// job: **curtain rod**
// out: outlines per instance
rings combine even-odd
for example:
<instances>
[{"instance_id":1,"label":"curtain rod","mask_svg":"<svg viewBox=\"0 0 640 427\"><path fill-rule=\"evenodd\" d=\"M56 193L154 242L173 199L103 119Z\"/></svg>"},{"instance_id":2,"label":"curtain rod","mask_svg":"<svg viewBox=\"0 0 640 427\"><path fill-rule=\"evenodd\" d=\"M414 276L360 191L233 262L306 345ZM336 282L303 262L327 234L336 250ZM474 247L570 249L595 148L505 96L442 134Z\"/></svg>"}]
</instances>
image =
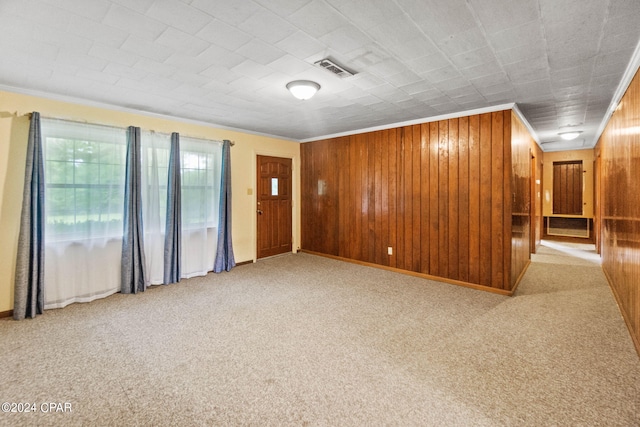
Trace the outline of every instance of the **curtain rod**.
<instances>
[{"instance_id":1,"label":"curtain rod","mask_svg":"<svg viewBox=\"0 0 640 427\"><path fill-rule=\"evenodd\" d=\"M52 117L44 116L41 115L41 118L53 120L61 120L75 123L86 124L96 125L101 126L117 128L121 128L118 126L108 125L97 123L91 123L84 121L71 120ZM32 116L32 112L29 112L22 115L25 116L30 120ZM230 142L230 146L234 146L235 145L235 141L231 140L223 140L224 143L224 141L228 141ZM154 130L150 130L151 132L155 132ZM202 138L197 138L200 139Z\"/></svg>"}]
</instances>

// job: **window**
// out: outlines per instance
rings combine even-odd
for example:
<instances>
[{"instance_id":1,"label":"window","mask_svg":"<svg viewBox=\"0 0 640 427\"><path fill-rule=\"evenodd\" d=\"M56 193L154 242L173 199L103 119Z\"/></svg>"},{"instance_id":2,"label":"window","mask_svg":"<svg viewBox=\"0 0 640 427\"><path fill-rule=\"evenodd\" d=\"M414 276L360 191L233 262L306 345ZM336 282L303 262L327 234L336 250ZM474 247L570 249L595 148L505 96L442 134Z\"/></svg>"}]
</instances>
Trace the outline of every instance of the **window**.
<instances>
[{"instance_id":1,"label":"window","mask_svg":"<svg viewBox=\"0 0 640 427\"><path fill-rule=\"evenodd\" d=\"M153 221L153 225L159 224L164 227L167 200L166 197L168 178L168 168L170 152L170 136L153 132L142 132L141 137L141 162L142 170L141 174L142 190L142 202L145 207L144 214L145 227L149 221Z\"/></svg>"},{"instance_id":2,"label":"window","mask_svg":"<svg viewBox=\"0 0 640 427\"><path fill-rule=\"evenodd\" d=\"M45 308L59 308L73 302L86 302L120 291L127 143L127 129L42 118L41 127L45 166L45 284ZM181 271L182 277L201 275L213 270L217 245L217 233L221 172L222 145L218 142L188 138L180 138L182 244ZM141 162L140 166L145 257L149 283L156 284L163 282L164 256L164 235L166 218L168 173L171 135L141 132Z\"/></svg>"},{"instance_id":3,"label":"window","mask_svg":"<svg viewBox=\"0 0 640 427\"><path fill-rule=\"evenodd\" d=\"M121 235L122 231L126 148L126 132L122 129L53 120L42 120L42 134L45 162L46 230L49 239L57 240L80 239Z\"/></svg>"},{"instance_id":4,"label":"window","mask_svg":"<svg viewBox=\"0 0 640 427\"><path fill-rule=\"evenodd\" d=\"M210 228L217 227L218 223L219 196L221 171L221 145L213 142L189 138L181 138L181 180L182 202L182 220L183 228L192 228L203 227Z\"/></svg>"},{"instance_id":5,"label":"window","mask_svg":"<svg viewBox=\"0 0 640 427\"><path fill-rule=\"evenodd\" d=\"M181 262L181 277L189 277L205 274L213 269L217 244L217 232L221 173L221 144L211 141L180 137L181 213L182 239ZM148 132L143 132L141 136L142 148L142 202L144 219L145 251L148 279L151 284L163 283L164 265L164 240L167 203L167 189L171 136L167 134Z\"/></svg>"},{"instance_id":6,"label":"window","mask_svg":"<svg viewBox=\"0 0 640 427\"><path fill-rule=\"evenodd\" d=\"M74 302L85 302L104 297L119 291L122 247L125 174L126 170L126 131L123 129L58 120L42 119L41 126L45 173L45 308L60 308Z\"/></svg>"},{"instance_id":7,"label":"window","mask_svg":"<svg viewBox=\"0 0 640 427\"><path fill-rule=\"evenodd\" d=\"M217 235L220 189L221 175L221 160L222 148L221 144L210 141L180 137L181 167L182 242L181 275L186 278L205 274L213 269L217 246Z\"/></svg>"},{"instance_id":8,"label":"window","mask_svg":"<svg viewBox=\"0 0 640 427\"><path fill-rule=\"evenodd\" d=\"M162 284L164 275L164 247L166 220L168 172L170 149L170 135L146 131L141 133L141 194L143 210L144 243L147 279L150 284Z\"/></svg>"}]
</instances>

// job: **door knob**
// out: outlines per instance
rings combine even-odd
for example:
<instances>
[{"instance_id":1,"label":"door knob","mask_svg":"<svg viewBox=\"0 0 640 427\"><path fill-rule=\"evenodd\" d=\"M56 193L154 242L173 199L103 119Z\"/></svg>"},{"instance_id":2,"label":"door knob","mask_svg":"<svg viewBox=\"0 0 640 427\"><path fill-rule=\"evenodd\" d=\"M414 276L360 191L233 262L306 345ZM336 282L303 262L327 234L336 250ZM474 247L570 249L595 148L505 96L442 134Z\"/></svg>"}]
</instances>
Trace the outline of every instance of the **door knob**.
<instances>
[{"instance_id":1,"label":"door knob","mask_svg":"<svg viewBox=\"0 0 640 427\"><path fill-rule=\"evenodd\" d=\"M262 215L263 213L263 211L259 209L257 211L258 214Z\"/></svg>"}]
</instances>

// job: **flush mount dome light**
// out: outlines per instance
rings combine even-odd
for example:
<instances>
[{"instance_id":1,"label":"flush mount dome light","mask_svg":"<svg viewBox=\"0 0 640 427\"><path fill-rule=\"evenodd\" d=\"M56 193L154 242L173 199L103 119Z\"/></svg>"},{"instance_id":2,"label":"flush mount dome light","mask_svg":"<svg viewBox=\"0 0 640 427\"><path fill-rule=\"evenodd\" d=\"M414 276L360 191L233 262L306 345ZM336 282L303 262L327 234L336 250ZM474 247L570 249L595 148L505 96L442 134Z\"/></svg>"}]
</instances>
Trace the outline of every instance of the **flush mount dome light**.
<instances>
[{"instance_id":1,"label":"flush mount dome light","mask_svg":"<svg viewBox=\"0 0 640 427\"><path fill-rule=\"evenodd\" d=\"M563 140L572 140L577 138L582 132L583 131L570 131L566 132L562 132L558 134Z\"/></svg>"},{"instance_id":2,"label":"flush mount dome light","mask_svg":"<svg viewBox=\"0 0 640 427\"><path fill-rule=\"evenodd\" d=\"M320 85L312 81L302 80L292 81L286 85L287 89L291 92L293 96L301 100L305 100L309 99L320 89Z\"/></svg>"}]
</instances>

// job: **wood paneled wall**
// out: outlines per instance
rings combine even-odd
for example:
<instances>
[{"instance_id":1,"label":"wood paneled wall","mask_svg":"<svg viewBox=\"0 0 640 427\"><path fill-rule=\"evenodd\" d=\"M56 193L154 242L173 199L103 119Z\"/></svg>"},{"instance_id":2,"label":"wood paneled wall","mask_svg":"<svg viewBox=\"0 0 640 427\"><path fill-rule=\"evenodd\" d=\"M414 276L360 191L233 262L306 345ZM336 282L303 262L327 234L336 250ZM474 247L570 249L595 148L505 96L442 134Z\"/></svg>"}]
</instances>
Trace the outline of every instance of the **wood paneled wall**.
<instances>
[{"instance_id":1,"label":"wood paneled wall","mask_svg":"<svg viewBox=\"0 0 640 427\"><path fill-rule=\"evenodd\" d=\"M498 289L511 290L522 269L518 250L518 266L512 269L512 205L514 200L529 197L530 191L518 179L527 175L526 171L513 175L511 142L512 112L508 110L305 143L301 147L302 229L302 249ZM527 232L518 239L529 244ZM527 171L529 152L527 147Z\"/></svg>"},{"instance_id":2,"label":"wood paneled wall","mask_svg":"<svg viewBox=\"0 0 640 427\"><path fill-rule=\"evenodd\" d=\"M541 205L537 206L539 214L537 216L531 207L536 207L536 200L537 194L532 194L532 189L538 187L534 184L536 178L532 175L534 167L531 163L535 163L536 174L541 173L542 167L542 152L531 136L527 129L514 113L512 115L512 133L511 137L512 155L512 167L511 172L513 205L511 214L512 226L511 253L512 262L511 279L512 284L516 283L517 279L529 264L531 250L537 243L531 245L531 239L537 238L532 235L531 217L541 225ZM535 223L532 230L536 230L537 225Z\"/></svg>"},{"instance_id":3,"label":"wood paneled wall","mask_svg":"<svg viewBox=\"0 0 640 427\"><path fill-rule=\"evenodd\" d=\"M606 127L596 147L596 161L599 165L598 199L600 226L600 246L604 271L608 278L625 320L630 330L637 349L640 354L640 119L640 77L637 73Z\"/></svg>"}]
</instances>

